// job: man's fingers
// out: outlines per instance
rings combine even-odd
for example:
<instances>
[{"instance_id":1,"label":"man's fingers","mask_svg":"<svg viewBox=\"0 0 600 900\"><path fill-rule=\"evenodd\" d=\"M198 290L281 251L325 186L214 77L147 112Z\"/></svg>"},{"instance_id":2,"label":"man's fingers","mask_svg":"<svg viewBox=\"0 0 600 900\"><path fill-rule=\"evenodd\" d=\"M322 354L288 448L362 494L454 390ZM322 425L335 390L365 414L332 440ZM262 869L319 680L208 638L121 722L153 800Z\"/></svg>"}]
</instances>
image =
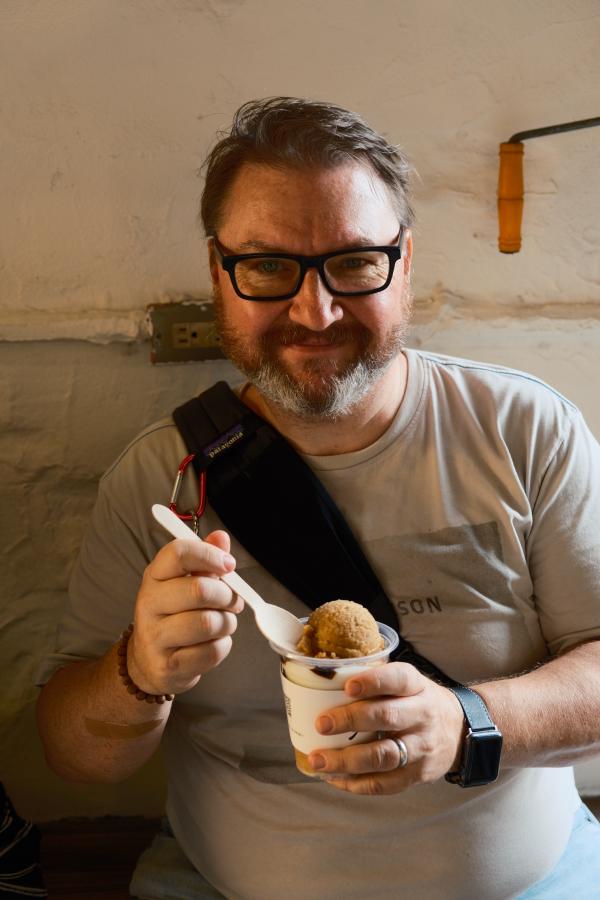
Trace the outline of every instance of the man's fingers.
<instances>
[{"instance_id":1,"label":"man's fingers","mask_svg":"<svg viewBox=\"0 0 600 900\"><path fill-rule=\"evenodd\" d=\"M235 568L235 559L227 552L212 543L216 535L225 534L222 532L215 532L210 536L211 540L202 541L194 540L193 536L188 540L182 538L171 541L161 549L146 570L145 576L158 581L164 581L195 573L209 574L219 576L231 571ZM224 543L220 536L217 540Z\"/></svg>"},{"instance_id":2,"label":"man's fingers","mask_svg":"<svg viewBox=\"0 0 600 900\"><path fill-rule=\"evenodd\" d=\"M395 662L369 668L347 680L345 688L346 693L356 699L365 699L385 695L400 697L412 696L419 693L426 686L426 679L415 667L407 663Z\"/></svg>"},{"instance_id":3,"label":"man's fingers","mask_svg":"<svg viewBox=\"0 0 600 900\"><path fill-rule=\"evenodd\" d=\"M375 731L400 732L410 729L419 718L421 703L418 697L406 697L400 698L382 697L374 700L362 701L324 711L316 718L316 728L322 734L340 734L348 732L371 732Z\"/></svg>"},{"instance_id":4,"label":"man's fingers","mask_svg":"<svg viewBox=\"0 0 600 900\"><path fill-rule=\"evenodd\" d=\"M370 796L381 796L397 794L416 783L416 779L410 778L407 774L393 773L371 773L363 775L334 775L325 779L329 785L338 789L355 795Z\"/></svg>"},{"instance_id":5,"label":"man's fingers","mask_svg":"<svg viewBox=\"0 0 600 900\"><path fill-rule=\"evenodd\" d=\"M219 639L233 634L237 627L237 617L232 613L211 608L207 609L181 612L175 615L170 615L158 621L157 626L158 633L155 644L156 648L167 652Z\"/></svg>"},{"instance_id":6,"label":"man's fingers","mask_svg":"<svg viewBox=\"0 0 600 900\"><path fill-rule=\"evenodd\" d=\"M463 729L462 712L451 691L423 677L423 688L416 693L397 696L381 695L326 710L317 717L316 728L323 734L338 734L358 732L374 732L380 735L378 739L364 744L346 743L342 749L319 749L310 754L309 760L312 766L331 782L336 788L359 794L386 794L398 792L415 783L431 783L439 779L452 768L459 752ZM409 687L413 675L398 669L390 674L392 683L395 677L402 681L407 678ZM379 679L379 690L385 689L391 681Z\"/></svg>"},{"instance_id":7,"label":"man's fingers","mask_svg":"<svg viewBox=\"0 0 600 900\"><path fill-rule=\"evenodd\" d=\"M393 740L386 738L338 750L332 749L325 751L313 751L309 756L309 763L318 771L324 773L330 772L335 773L359 774L390 771L397 769L400 761L398 747Z\"/></svg>"},{"instance_id":8,"label":"man's fingers","mask_svg":"<svg viewBox=\"0 0 600 900\"><path fill-rule=\"evenodd\" d=\"M226 553L230 553L231 543L229 533L223 530L216 530L203 539L203 540L214 545Z\"/></svg>"},{"instance_id":9,"label":"man's fingers","mask_svg":"<svg viewBox=\"0 0 600 900\"><path fill-rule=\"evenodd\" d=\"M313 751L309 756L309 763L324 779L337 788L355 794L376 795L397 793L416 783L434 783L448 771L450 757L444 757L440 743L432 740L432 735L409 732L392 736L384 736L375 741L338 750L326 749ZM406 755L401 752L394 737L401 739Z\"/></svg>"},{"instance_id":10,"label":"man's fingers","mask_svg":"<svg viewBox=\"0 0 600 900\"><path fill-rule=\"evenodd\" d=\"M184 612L203 609L227 610L238 613L242 610L243 604L228 586L218 578L211 576L190 575L185 577L175 578L165 582L155 582L148 587L145 596L145 610L155 616L162 617Z\"/></svg>"},{"instance_id":11,"label":"man's fingers","mask_svg":"<svg viewBox=\"0 0 600 900\"><path fill-rule=\"evenodd\" d=\"M415 667L406 663L396 662L370 668L349 679L345 686L345 692L350 696L356 698L356 702L327 710L317 718L316 727L323 734L336 734L359 731L403 731L412 724L418 714L419 696L428 682Z\"/></svg>"},{"instance_id":12,"label":"man's fingers","mask_svg":"<svg viewBox=\"0 0 600 900\"><path fill-rule=\"evenodd\" d=\"M230 651L232 644L231 636L225 636L214 640L188 646L183 646L169 654L165 659L164 671L159 674L171 685L173 694L190 688L197 680L198 676L207 672L223 661Z\"/></svg>"},{"instance_id":13,"label":"man's fingers","mask_svg":"<svg viewBox=\"0 0 600 900\"><path fill-rule=\"evenodd\" d=\"M129 644L128 663L132 680L150 693L176 693L187 690L197 682L199 676L221 662L229 653L232 643L231 637L237 626L236 614L242 611L244 603L220 577L235 569L235 559L229 554L230 540L226 531L214 531L203 541L197 540L191 531L189 538L176 539L162 548L146 569L136 602L135 629Z\"/></svg>"}]
</instances>

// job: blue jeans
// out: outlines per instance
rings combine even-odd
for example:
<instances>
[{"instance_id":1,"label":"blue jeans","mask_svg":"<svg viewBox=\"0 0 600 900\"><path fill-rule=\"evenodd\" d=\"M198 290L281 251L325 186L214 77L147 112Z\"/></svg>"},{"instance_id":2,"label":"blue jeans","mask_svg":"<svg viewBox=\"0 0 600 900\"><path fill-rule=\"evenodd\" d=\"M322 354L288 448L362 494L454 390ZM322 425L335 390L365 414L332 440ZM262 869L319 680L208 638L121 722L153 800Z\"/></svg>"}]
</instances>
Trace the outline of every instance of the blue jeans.
<instances>
[{"instance_id":1,"label":"blue jeans","mask_svg":"<svg viewBox=\"0 0 600 900\"><path fill-rule=\"evenodd\" d=\"M154 839L152 844L142 853L138 861L129 886L130 895L141 900L224 900L223 895L210 885L188 860L172 832L168 819L164 818L161 824L161 831Z\"/></svg>"},{"instance_id":2,"label":"blue jeans","mask_svg":"<svg viewBox=\"0 0 600 900\"><path fill-rule=\"evenodd\" d=\"M516 900L600 900L600 824L585 805L581 804L575 815L571 836L562 856L550 874L520 895ZM200 875L186 858L165 821L163 834L158 835L151 846L141 855L130 886L132 896L147 900L223 900L223 896Z\"/></svg>"},{"instance_id":3,"label":"blue jeans","mask_svg":"<svg viewBox=\"0 0 600 900\"><path fill-rule=\"evenodd\" d=\"M520 895L516 900L598 900L600 896L600 824L583 802L575 814L572 832L565 851L550 874Z\"/></svg>"}]
</instances>

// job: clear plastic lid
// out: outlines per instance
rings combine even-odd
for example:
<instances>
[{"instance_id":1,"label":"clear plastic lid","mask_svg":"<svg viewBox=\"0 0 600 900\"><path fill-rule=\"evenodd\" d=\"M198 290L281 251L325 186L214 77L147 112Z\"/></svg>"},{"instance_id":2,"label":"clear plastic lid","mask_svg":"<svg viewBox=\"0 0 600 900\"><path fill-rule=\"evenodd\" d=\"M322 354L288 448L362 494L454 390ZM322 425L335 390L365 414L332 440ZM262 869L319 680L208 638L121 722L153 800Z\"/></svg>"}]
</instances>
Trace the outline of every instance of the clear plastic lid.
<instances>
[{"instance_id":1,"label":"clear plastic lid","mask_svg":"<svg viewBox=\"0 0 600 900\"><path fill-rule=\"evenodd\" d=\"M381 650L363 657L350 657L344 658L312 657L290 651L289 649L278 645L273 642L269 642L272 649L280 655L286 658L312 667L317 666L321 668L337 668L354 665L365 662L371 663L386 659L398 645L399 641L398 633L392 628L386 624L377 622L378 630L384 641L384 646ZM305 625L308 621L308 617L298 619Z\"/></svg>"}]
</instances>

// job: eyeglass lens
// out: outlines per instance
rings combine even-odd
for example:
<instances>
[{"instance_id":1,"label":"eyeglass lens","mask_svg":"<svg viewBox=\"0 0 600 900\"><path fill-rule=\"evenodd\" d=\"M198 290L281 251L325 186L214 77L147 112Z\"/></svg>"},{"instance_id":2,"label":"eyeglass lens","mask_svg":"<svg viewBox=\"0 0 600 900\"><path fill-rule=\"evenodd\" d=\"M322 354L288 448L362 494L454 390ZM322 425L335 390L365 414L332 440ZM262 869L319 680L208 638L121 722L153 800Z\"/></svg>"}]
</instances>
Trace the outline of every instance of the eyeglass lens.
<instances>
[{"instance_id":1,"label":"eyeglass lens","mask_svg":"<svg viewBox=\"0 0 600 900\"><path fill-rule=\"evenodd\" d=\"M388 255L384 252L373 250L363 250L353 253L336 255L325 261L324 269L327 283L331 290L343 292L367 293L383 286L388 278L390 262ZM301 274L301 267L298 261L291 258L263 257L253 259L237 260L235 267L235 277L239 290L248 296L265 297L274 297L291 293L297 288Z\"/></svg>"}]
</instances>

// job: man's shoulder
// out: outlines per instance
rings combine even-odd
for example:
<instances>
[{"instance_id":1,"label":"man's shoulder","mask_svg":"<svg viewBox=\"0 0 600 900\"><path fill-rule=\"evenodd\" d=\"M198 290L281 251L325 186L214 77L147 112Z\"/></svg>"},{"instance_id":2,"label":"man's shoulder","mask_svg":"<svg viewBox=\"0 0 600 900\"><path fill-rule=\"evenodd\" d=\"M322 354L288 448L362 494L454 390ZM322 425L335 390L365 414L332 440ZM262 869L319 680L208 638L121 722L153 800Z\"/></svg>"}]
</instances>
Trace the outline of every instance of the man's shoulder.
<instances>
[{"instance_id":1,"label":"man's shoulder","mask_svg":"<svg viewBox=\"0 0 600 900\"><path fill-rule=\"evenodd\" d=\"M151 484L153 480L173 479L182 461L189 453L184 439L171 414L155 421L144 428L127 444L104 473L101 479L101 485L104 490L109 489L113 494L126 484L130 486L134 484L144 485ZM235 393L239 393L240 387L236 383L231 387ZM215 386L211 385L201 392L200 395ZM186 403L185 398L179 406Z\"/></svg>"},{"instance_id":2,"label":"man's shoulder","mask_svg":"<svg viewBox=\"0 0 600 900\"><path fill-rule=\"evenodd\" d=\"M156 465L162 460L168 460L181 454L186 448L171 415L158 420L149 425L140 432L129 442L102 476L102 481L109 479L120 471L139 466Z\"/></svg>"},{"instance_id":3,"label":"man's shoulder","mask_svg":"<svg viewBox=\"0 0 600 900\"><path fill-rule=\"evenodd\" d=\"M530 405L548 408L554 407L570 417L578 413L577 406L552 386L534 374L502 365L425 351L418 350L413 352L417 353L436 382L442 386L452 382L462 393L477 397L493 399L498 405L515 404L525 408Z\"/></svg>"}]
</instances>

